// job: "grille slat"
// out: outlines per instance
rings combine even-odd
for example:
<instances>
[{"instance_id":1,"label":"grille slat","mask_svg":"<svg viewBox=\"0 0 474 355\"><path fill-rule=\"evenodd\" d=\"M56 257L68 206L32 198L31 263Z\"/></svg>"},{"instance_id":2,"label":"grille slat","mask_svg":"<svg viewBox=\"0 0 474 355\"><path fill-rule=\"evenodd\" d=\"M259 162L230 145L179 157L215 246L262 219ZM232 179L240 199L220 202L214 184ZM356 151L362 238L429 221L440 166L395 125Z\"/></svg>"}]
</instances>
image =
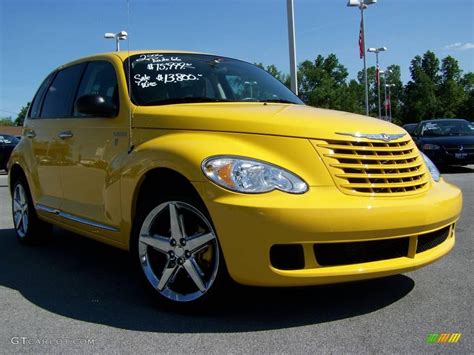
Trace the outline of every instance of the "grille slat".
<instances>
[{"instance_id":1,"label":"grille slat","mask_svg":"<svg viewBox=\"0 0 474 355\"><path fill-rule=\"evenodd\" d=\"M416 159L418 157L418 153L412 153L404 155L375 155L377 154L371 155L357 155L357 151L354 151L354 154L341 154L335 153L331 154L331 153L324 155L327 157L338 159L358 160L381 161L379 160L388 161L404 161L412 159ZM378 153L375 150L374 153Z\"/></svg>"},{"instance_id":2,"label":"grille slat","mask_svg":"<svg viewBox=\"0 0 474 355\"><path fill-rule=\"evenodd\" d=\"M367 183L365 184L361 183L357 183L343 184L340 186L347 188L353 188L358 189L358 188L362 189L369 188L375 189L380 188L397 188L410 187L414 186L412 181L401 183L394 182L390 182L384 181L386 182L376 183ZM426 184L429 181L425 181ZM384 180L386 179L381 179Z\"/></svg>"},{"instance_id":3,"label":"grille slat","mask_svg":"<svg viewBox=\"0 0 474 355\"><path fill-rule=\"evenodd\" d=\"M393 152L391 153L396 152L397 153L402 152L414 150L412 149L414 148L405 146L395 147L385 148L387 147L357 146L340 145L336 144L328 144L324 146L329 149L336 150L341 150L360 151Z\"/></svg>"},{"instance_id":4,"label":"grille slat","mask_svg":"<svg viewBox=\"0 0 474 355\"><path fill-rule=\"evenodd\" d=\"M362 164L342 163L338 163L336 164L329 164L331 167L343 169L350 169L371 170L394 170L393 164ZM397 169L409 169L413 168L417 170L422 166L421 161L416 161L412 163L400 164L396 164Z\"/></svg>"},{"instance_id":5,"label":"grille slat","mask_svg":"<svg viewBox=\"0 0 474 355\"><path fill-rule=\"evenodd\" d=\"M422 176L425 174L422 172L418 172L414 174L413 172L402 173L402 172L397 171L394 173L388 173L384 174L370 173L365 172L363 173L354 173L336 174L337 177L344 178L369 178L390 179L396 179L413 178L417 178L418 176ZM394 170L398 170L400 169L396 169Z\"/></svg>"},{"instance_id":6,"label":"grille slat","mask_svg":"<svg viewBox=\"0 0 474 355\"><path fill-rule=\"evenodd\" d=\"M340 189L348 194L389 196L402 194L422 192L427 188L430 180L424 166L423 161L414 143L409 139L395 142L363 141L336 140L328 141L324 144L318 144L317 148Z\"/></svg>"}]
</instances>

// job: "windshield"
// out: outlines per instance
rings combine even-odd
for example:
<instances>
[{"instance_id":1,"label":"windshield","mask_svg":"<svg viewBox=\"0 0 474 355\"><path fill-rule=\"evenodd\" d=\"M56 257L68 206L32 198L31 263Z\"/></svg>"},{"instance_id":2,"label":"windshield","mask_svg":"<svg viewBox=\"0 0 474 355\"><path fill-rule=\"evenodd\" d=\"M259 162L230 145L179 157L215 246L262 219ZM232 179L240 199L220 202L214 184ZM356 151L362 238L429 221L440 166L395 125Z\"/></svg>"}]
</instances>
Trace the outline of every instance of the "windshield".
<instances>
[{"instance_id":1,"label":"windshield","mask_svg":"<svg viewBox=\"0 0 474 355\"><path fill-rule=\"evenodd\" d=\"M467 121L454 120L452 121L428 122L423 125L421 135L424 136L474 136L474 130L470 126Z\"/></svg>"},{"instance_id":2,"label":"windshield","mask_svg":"<svg viewBox=\"0 0 474 355\"><path fill-rule=\"evenodd\" d=\"M130 82L132 100L135 104L145 106L182 103L201 102L276 102L298 104L304 103L278 80L263 70L248 63L232 59L208 55L186 54L165 54L151 53L130 56ZM128 60L124 67L128 71Z\"/></svg>"}]
</instances>

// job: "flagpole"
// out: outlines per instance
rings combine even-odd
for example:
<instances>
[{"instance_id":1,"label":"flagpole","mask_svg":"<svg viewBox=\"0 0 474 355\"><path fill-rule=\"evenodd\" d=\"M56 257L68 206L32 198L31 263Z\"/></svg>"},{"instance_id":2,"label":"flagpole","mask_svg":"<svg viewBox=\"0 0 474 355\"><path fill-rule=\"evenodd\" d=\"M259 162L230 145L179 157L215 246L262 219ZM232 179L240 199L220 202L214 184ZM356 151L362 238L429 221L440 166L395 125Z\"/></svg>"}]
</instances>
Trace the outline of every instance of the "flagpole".
<instances>
[{"instance_id":1,"label":"flagpole","mask_svg":"<svg viewBox=\"0 0 474 355\"><path fill-rule=\"evenodd\" d=\"M365 30L364 11L367 6L363 3L361 3L359 7L361 11L361 21L362 39L363 55L364 67L364 71L365 93L365 101L366 115L369 116L369 109L368 88L367 68L366 57L366 51Z\"/></svg>"}]
</instances>

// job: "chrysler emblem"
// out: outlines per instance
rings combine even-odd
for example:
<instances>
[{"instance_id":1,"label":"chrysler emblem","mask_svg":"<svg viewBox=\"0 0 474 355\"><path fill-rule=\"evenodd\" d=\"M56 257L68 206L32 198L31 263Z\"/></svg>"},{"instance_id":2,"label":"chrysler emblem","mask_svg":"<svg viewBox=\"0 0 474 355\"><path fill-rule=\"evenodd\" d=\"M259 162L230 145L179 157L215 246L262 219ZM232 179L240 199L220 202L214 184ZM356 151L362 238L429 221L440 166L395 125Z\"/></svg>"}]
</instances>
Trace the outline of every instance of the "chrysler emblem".
<instances>
[{"instance_id":1,"label":"chrysler emblem","mask_svg":"<svg viewBox=\"0 0 474 355\"><path fill-rule=\"evenodd\" d=\"M461 145L459 149L459 150L461 153L464 149L463 145Z\"/></svg>"},{"instance_id":2,"label":"chrysler emblem","mask_svg":"<svg viewBox=\"0 0 474 355\"><path fill-rule=\"evenodd\" d=\"M364 138L374 140L381 140L387 142L398 139L406 135L406 133L398 134L387 134L383 133L377 134L367 134L356 132L358 133L352 133L336 132L336 134L350 136L358 138Z\"/></svg>"}]
</instances>

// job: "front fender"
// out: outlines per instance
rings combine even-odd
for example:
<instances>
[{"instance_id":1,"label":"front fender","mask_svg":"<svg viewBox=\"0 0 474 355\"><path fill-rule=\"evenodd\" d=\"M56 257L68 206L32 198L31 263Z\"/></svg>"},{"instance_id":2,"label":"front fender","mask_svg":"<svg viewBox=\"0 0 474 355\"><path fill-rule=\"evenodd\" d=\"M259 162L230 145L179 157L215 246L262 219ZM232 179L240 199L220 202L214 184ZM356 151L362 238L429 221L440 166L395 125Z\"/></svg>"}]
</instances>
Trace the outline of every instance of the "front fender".
<instances>
[{"instance_id":1,"label":"front fender","mask_svg":"<svg viewBox=\"0 0 474 355\"><path fill-rule=\"evenodd\" d=\"M143 129L134 129L134 141L140 142L126 158L122 170L122 183L123 219L131 226L133 213L133 201L147 172L159 168L165 168L170 169L182 175L191 183L208 181L201 171L201 164L204 159L216 155L235 155L253 158L269 162L292 171L302 178L311 186L328 186L333 185L332 180L311 144L307 139L276 136L200 131L157 130ZM200 196L206 202L205 196Z\"/></svg>"}]
</instances>

